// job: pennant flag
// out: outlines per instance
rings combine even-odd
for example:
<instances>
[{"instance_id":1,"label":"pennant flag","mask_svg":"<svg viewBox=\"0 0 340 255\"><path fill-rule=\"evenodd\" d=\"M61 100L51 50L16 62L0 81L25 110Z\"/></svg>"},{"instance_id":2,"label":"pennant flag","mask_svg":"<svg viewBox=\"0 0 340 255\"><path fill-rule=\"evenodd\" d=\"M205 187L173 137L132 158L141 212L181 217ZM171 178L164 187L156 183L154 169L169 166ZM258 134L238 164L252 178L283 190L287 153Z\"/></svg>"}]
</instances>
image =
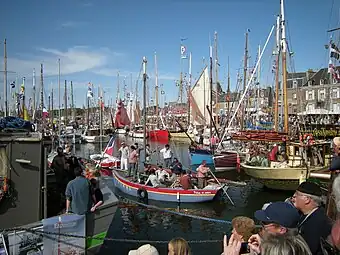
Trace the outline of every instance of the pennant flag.
<instances>
[{"instance_id":1,"label":"pennant flag","mask_svg":"<svg viewBox=\"0 0 340 255\"><path fill-rule=\"evenodd\" d=\"M15 81L14 81L10 84L12 89L16 88L15 87Z\"/></svg>"},{"instance_id":2,"label":"pennant flag","mask_svg":"<svg viewBox=\"0 0 340 255\"><path fill-rule=\"evenodd\" d=\"M42 117L45 118L47 118L49 114L46 108L44 106L43 108Z\"/></svg>"}]
</instances>

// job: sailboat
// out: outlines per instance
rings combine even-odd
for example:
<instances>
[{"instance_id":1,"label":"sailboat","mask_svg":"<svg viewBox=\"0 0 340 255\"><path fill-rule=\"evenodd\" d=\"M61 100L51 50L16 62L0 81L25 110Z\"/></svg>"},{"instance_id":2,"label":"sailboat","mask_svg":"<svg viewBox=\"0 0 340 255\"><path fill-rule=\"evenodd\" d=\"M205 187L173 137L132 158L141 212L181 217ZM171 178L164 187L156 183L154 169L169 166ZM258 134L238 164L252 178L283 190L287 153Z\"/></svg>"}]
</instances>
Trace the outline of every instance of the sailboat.
<instances>
[{"instance_id":1,"label":"sailboat","mask_svg":"<svg viewBox=\"0 0 340 255\"><path fill-rule=\"evenodd\" d=\"M313 163L313 166L309 166L308 159L301 157L299 152L300 150L302 141L296 143L291 142L287 145L288 149L286 152L288 156L286 163L283 163L272 161L268 167L264 166L254 166L248 159L245 163L241 163L241 167L245 172L246 174L263 183L267 187L271 189L282 190L295 190L299 184L309 178L311 172L321 170L327 168L327 162L324 156L319 165ZM288 120L287 82L287 70L286 65L287 45L285 31L284 4L283 0L280 1L281 9L281 15L277 19L277 54L282 54L282 74L284 113L284 132L282 133L278 132L278 93L276 93L275 122L275 131L250 131L252 132L243 131L238 137L246 137L248 141L258 141L260 140L268 142L283 142L283 140L289 142L288 129L289 125ZM326 143L315 143L316 150L322 148L325 150ZM278 79L279 77L278 68L276 68L276 86L279 84ZM304 145L302 150L306 149L306 145ZM280 29L282 38L280 39ZM310 143L307 147L311 148ZM278 86L275 90L278 91ZM279 62L277 64L279 67Z\"/></svg>"},{"instance_id":2,"label":"sailboat","mask_svg":"<svg viewBox=\"0 0 340 255\"><path fill-rule=\"evenodd\" d=\"M117 104L117 107L114 121L114 125L116 129L116 133L119 134L124 134L124 136L127 132L125 128L129 126L131 122L129 118L123 102L122 100L119 100Z\"/></svg>"}]
</instances>

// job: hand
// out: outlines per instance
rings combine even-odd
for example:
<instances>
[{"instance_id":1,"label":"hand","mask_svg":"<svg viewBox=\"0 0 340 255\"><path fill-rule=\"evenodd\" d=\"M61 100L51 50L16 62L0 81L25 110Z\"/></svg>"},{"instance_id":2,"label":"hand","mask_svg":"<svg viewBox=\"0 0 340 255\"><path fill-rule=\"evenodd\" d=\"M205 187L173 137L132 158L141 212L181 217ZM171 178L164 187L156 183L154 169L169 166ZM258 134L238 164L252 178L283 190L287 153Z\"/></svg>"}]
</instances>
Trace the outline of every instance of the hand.
<instances>
[{"instance_id":1,"label":"hand","mask_svg":"<svg viewBox=\"0 0 340 255\"><path fill-rule=\"evenodd\" d=\"M94 205L91 209L91 212L93 212L97 209L96 208Z\"/></svg>"},{"instance_id":2,"label":"hand","mask_svg":"<svg viewBox=\"0 0 340 255\"><path fill-rule=\"evenodd\" d=\"M227 241L227 237L228 236L224 235L224 250L223 255L239 255L241 246L241 242L235 238L234 237L233 233L230 238L228 244Z\"/></svg>"},{"instance_id":3,"label":"hand","mask_svg":"<svg viewBox=\"0 0 340 255\"><path fill-rule=\"evenodd\" d=\"M248 242L250 250L256 253L256 254L260 254L261 250L261 238L258 234L254 234L256 235L252 235L249 239Z\"/></svg>"}]
</instances>

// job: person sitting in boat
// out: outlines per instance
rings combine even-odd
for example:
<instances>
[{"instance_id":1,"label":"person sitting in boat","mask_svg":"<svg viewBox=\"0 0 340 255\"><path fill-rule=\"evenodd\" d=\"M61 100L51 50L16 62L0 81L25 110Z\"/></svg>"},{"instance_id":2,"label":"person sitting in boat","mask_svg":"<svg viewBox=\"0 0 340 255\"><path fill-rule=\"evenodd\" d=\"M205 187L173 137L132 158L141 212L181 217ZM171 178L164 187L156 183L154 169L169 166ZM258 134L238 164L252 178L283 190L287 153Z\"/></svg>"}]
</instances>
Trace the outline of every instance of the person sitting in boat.
<instances>
[{"instance_id":1,"label":"person sitting in boat","mask_svg":"<svg viewBox=\"0 0 340 255\"><path fill-rule=\"evenodd\" d=\"M183 189L188 190L188 189L192 189L191 177L190 175L191 171L189 170L186 172L181 172L180 181L179 179L180 185L181 185Z\"/></svg>"},{"instance_id":2,"label":"person sitting in boat","mask_svg":"<svg viewBox=\"0 0 340 255\"><path fill-rule=\"evenodd\" d=\"M169 144L166 144L164 148L160 150L160 153L164 154L163 155L164 163L166 168L169 168L173 154L170 148Z\"/></svg>"},{"instance_id":3,"label":"person sitting in boat","mask_svg":"<svg viewBox=\"0 0 340 255\"><path fill-rule=\"evenodd\" d=\"M174 161L171 163L170 168L176 175L179 175L183 170L182 164L179 162L178 158L174 158Z\"/></svg>"},{"instance_id":4,"label":"person sitting in boat","mask_svg":"<svg viewBox=\"0 0 340 255\"><path fill-rule=\"evenodd\" d=\"M148 178L146 182L145 181L145 185L151 186L156 188L159 187L164 187L166 186L162 184L157 177L155 173L156 172L151 172L151 173Z\"/></svg>"},{"instance_id":5,"label":"person sitting in boat","mask_svg":"<svg viewBox=\"0 0 340 255\"><path fill-rule=\"evenodd\" d=\"M206 160L203 160L201 164L196 170L197 171L198 187L199 189L203 189L206 185L206 178L210 169L206 165Z\"/></svg>"},{"instance_id":6,"label":"person sitting in boat","mask_svg":"<svg viewBox=\"0 0 340 255\"><path fill-rule=\"evenodd\" d=\"M155 173L158 179L161 183L164 183L166 178L169 178L170 177L169 174L166 170L164 170L162 166L158 166L160 167L155 171Z\"/></svg>"}]
</instances>

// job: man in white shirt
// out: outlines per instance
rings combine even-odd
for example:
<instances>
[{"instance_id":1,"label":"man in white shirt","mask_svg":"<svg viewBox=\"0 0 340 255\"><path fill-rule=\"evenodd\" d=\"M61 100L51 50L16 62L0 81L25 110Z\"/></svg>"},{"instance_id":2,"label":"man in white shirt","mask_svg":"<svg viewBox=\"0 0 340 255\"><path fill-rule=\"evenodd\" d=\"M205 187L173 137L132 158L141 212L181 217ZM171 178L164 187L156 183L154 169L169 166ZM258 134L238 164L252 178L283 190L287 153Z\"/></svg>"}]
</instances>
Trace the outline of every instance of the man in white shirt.
<instances>
[{"instance_id":1,"label":"man in white shirt","mask_svg":"<svg viewBox=\"0 0 340 255\"><path fill-rule=\"evenodd\" d=\"M119 151L121 154L121 156L120 169L123 170L127 171L128 169L128 163L129 151L128 146L124 143L126 142L122 142L121 145L121 149L120 147Z\"/></svg>"},{"instance_id":2,"label":"man in white shirt","mask_svg":"<svg viewBox=\"0 0 340 255\"><path fill-rule=\"evenodd\" d=\"M145 181L145 185L149 185L147 184L151 183L152 187L156 187L154 188L160 187L164 187L164 185L160 183L160 182L157 177L153 172L152 174L150 174L146 182Z\"/></svg>"},{"instance_id":3,"label":"man in white shirt","mask_svg":"<svg viewBox=\"0 0 340 255\"><path fill-rule=\"evenodd\" d=\"M166 168L169 168L172 161L172 152L170 148L169 144L166 144L164 148L160 150L160 153L164 154L163 155L164 163Z\"/></svg>"},{"instance_id":4,"label":"man in white shirt","mask_svg":"<svg viewBox=\"0 0 340 255\"><path fill-rule=\"evenodd\" d=\"M156 169L156 175L158 179L161 183L164 183L165 179L170 177L169 173L165 170L161 168L160 167L157 171Z\"/></svg>"}]
</instances>

